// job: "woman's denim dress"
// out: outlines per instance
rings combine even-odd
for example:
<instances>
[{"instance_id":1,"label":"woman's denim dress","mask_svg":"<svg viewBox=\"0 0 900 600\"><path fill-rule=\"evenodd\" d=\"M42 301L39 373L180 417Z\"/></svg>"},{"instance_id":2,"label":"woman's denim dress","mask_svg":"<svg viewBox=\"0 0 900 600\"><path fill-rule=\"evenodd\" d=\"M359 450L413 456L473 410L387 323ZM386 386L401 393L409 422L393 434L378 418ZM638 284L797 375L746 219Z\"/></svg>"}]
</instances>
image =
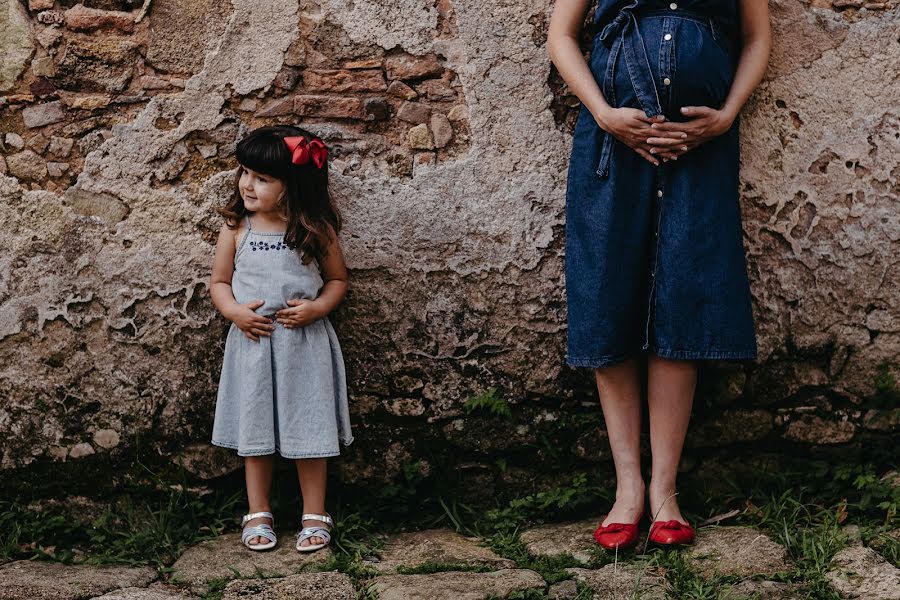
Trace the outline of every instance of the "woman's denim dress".
<instances>
[{"instance_id":1,"label":"woman's denim dress","mask_svg":"<svg viewBox=\"0 0 900 600\"><path fill-rule=\"evenodd\" d=\"M725 134L657 167L601 129L583 106L575 128L567 188L566 277L568 308L568 364L578 367L598 367L614 364L643 350L671 359L753 359L757 351L743 243L739 199L739 148L738 121ZM667 120L679 121L681 106L698 105L720 108L729 92L739 52L737 0L679 0L668 2L600 0L595 20L599 28L593 44L589 67L611 106L640 108L649 116L664 114Z\"/></svg>"}]
</instances>

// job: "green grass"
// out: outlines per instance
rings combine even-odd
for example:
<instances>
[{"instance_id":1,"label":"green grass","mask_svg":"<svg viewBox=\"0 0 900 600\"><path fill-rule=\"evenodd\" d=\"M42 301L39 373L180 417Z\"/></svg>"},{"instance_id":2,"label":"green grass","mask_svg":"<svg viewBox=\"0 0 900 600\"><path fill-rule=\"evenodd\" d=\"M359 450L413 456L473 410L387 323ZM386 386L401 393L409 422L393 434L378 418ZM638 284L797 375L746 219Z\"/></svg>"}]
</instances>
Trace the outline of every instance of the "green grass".
<instances>
[{"instance_id":1,"label":"green grass","mask_svg":"<svg viewBox=\"0 0 900 600\"><path fill-rule=\"evenodd\" d=\"M72 515L62 506L50 506L38 512L16 502L0 501L0 556L7 559L50 559L62 562L83 562L91 564L147 565L162 567L174 561L186 547L221 534L231 520L237 497L214 494L203 497L190 493L177 485L159 490L134 490L113 502L101 504L102 508L95 516ZM79 522L79 518L87 518L88 524Z\"/></svg>"}]
</instances>

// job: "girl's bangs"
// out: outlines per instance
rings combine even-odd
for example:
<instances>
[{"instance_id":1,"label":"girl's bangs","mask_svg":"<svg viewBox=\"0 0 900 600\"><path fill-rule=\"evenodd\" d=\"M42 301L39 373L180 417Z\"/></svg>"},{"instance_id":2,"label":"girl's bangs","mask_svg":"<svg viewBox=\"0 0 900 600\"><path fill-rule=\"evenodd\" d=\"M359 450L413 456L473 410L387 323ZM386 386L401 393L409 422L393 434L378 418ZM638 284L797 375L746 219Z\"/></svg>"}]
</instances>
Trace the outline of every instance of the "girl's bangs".
<instances>
[{"instance_id":1,"label":"girl's bangs","mask_svg":"<svg viewBox=\"0 0 900 600\"><path fill-rule=\"evenodd\" d=\"M241 165L251 170L284 180L287 179L291 163L290 158L290 153L282 137L270 133L259 135L251 134L239 142L236 149L236 157Z\"/></svg>"}]
</instances>

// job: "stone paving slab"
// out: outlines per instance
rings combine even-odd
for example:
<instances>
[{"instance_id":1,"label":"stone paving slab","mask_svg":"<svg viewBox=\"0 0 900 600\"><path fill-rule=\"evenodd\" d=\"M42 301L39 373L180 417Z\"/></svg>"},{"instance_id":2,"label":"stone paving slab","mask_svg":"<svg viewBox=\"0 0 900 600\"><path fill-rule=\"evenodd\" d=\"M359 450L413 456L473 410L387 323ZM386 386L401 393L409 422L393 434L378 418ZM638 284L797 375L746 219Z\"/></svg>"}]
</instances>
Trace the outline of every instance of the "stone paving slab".
<instances>
[{"instance_id":1,"label":"stone paving slab","mask_svg":"<svg viewBox=\"0 0 900 600\"><path fill-rule=\"evenodd\" d=\"M254 551L248 549L240 543L240 533L229 533L200 543L186 550L174 564L170 582L189 585L194 593L204 593L208 581L219 578L234 579L239 575L243 577L272 576L286 576L310 569L327 561L333 556L331 549L327 547L311 553L300 553L295 550L295 538L290 531L278 532L278 544L274 549L265 551Z\"/></svg>"},{"instance_id":2,"label":"stone paving slab","mask_svg":"<svg viewBox=\"0 0 900 600\"><path fill-rule=\"evenodd\" d=\"M541 525L529 529L521 533L520 539L530 554L537 556L552 556L568 554L580 562L587 563L591 560L590 550L599 547L592 534L602 519L598 517L574 522Z\"/></svg>"},{"instance_id":3,"label":"stone paving slab","mask_svg":"<svg viewBox=\"0 0 900 600\"><path fill-rule=\"evenodd\" d=\"M845 598L871 600L900 600L900 570L894 566L870 548L858 544L839 551L832 559L832 568L826 575L826 581Z\"/></svg>"},{"instance_id":4,"label":"stone paving slab","mask_svg":"<svg viewBox=\"0 0 900 600\"><path fill-rule=\"evenodd\" d=\"M4 600L88 600L117 588L132 587L146 587L158 577L156 571L151 568L141 568L77 565L66 565L59 563L36 561L15 561L0 566L0 597Z\"/></svg>"},{"instance_id":5,"label":"stone paving slab","mask_svg":"<svg viewBox=\"0 0 900 600\"><path fill-rule=\"evenodd\" d=\"M530 589L546 590L546 583L535 571L520 569L504 569L498 571L482 573L472 572L443 572L424 575L385 575L375 578L370 589L377 593L379 600L486 600L492 597L506 598L512 592Z\"/></svg>"},{"instance_id":6,"label":"stone paving slab","mask_svg":"<svg viewBox=\"0 0 900 600\"><path fill-rule=\"evenodd\" d=\"M760 581L748 580L733 585L721 595L721 600L806 600L807 594L797 586L791 584L771 581Z\"/></svg>"},{"instance_id":7,"label":"stone paving slab","mask_svg":"<svg viewBox=\"0 0 900 600\"><path fill-rule=\"evenodd\" d=\"M223 600L238 600L248 598L256 600L356 600L356 591L350 578L345 574L334 571L327 572L305 573L275 579L236 580L229 582L224 591Z\"/></svg>"},{"instance_id":8,"label":"stone paving slab","mask_svg":"<svg viewBox=\"0 0 900 600\"><path fill-rule=\"evenodd\" d=\"M150 588L132 587L122 588L94 598L91 600L196 600L196 597L176 587L159 583L155 583Z\"/></svg>"},{"instance_id":9,"label":"stone paving slab","mask_svg":"<svg viewBox=\"0 0 900 600\"><path fill-rule=\"evenodd\" d=\"M384 574L396 573L399 567L414 568L424 564L483 566L495 569L512 569L516 566L514 561L501 557L485 546L480 545L480 539L467 537L448 529L435 529L387 536L379 559L367 559L364 563Z\"/></svg>"},{"instance_id":10,"label":"stone paving slab","mask_svg":"<svg viewBox=\"0 0 900 600\"><path fill-rule=\"evenodd\" d=\"M712 527L700 529L695 542L686 552L685 557L692 568L704 577L711 577L715 575L725 575L745 578L753 576L768 576L791 569L785 548L760 531L749 527Z\"/></svg>"},{"instance_id":11,"label":"stone paving slab","mask_svg":"<svg viewBox=\"0 0 900 600\"><path fill-rule=\"evenodd\" d=\"M570 568L565 570L574 574L576 579L585 583L590 587L593 593L593 600L630 600L635 597L644 600L665 600L665 579L653 571L636 565L619 563L606 565L600 569L594 570L578 568Z\"/></svg>"}]
</instances>

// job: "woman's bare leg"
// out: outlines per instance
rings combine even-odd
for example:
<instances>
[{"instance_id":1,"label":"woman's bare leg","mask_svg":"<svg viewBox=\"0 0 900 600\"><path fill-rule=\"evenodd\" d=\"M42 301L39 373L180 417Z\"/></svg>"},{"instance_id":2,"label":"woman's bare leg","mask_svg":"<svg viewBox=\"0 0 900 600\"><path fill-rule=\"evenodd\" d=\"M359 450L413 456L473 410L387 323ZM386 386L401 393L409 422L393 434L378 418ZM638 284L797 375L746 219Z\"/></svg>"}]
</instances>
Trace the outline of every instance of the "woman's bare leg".
<instances>
[{"instance_id":1,"label":"woman's bare leg","mask_svg":"<svg viewBox=\"0 0 900 600\"><path fill-rule=\"evenodd\" d=\"M303 513L325 514L325 503L327 468L327 458L316 458L314 459L299 459L295 461L302 494ZM325 541L317 535L301 543L302 546L320 544ZM302 524L302 526L322 526L328 528L328 525L323 522L315 520L311 520Z\"/></svg>"},{"instance_id":2,"label":"woman's bare leg","mask_svg":"<svg viewBox=\"0 0 900 600\"><path fill-rule=\"evenodd\" d=\"M689 422L696 383L697 367L693 361L663 359L651 354L648 360L648 390L652 467L649 494L651 515L660 521L676 520L685 523L675 496L677 471Z\"/></svg>"},{"instance_id":3,"label":"woman's bare leg","mask_svg":"<svg viewBox=\"0 0 900 600\"><path fill-rule=\"evenodd\" d=\"M641 394L637 360L632 357L622 363L596 369L595 375L616 471L616 500L603 524L616 523L635 523L643 511L645 490L640 467Z\"/></svg>"},{"instance_id":4,"label":"woman's bare leg","mask_svg":"<svg viewBox=\"0 0 900 600\"><path fill-rule=\"evenodd\" d=\"M270 502L269 498L273 471L273 455L245 457L245 479L248 499L249 513L262 512L271 512ZM272 520L264 517L249 520L245 527L266 523L273 526ZM268 543L267 539L260 537L253 537L248 542L252 545Z\"/></svg>"}]
</instances>

